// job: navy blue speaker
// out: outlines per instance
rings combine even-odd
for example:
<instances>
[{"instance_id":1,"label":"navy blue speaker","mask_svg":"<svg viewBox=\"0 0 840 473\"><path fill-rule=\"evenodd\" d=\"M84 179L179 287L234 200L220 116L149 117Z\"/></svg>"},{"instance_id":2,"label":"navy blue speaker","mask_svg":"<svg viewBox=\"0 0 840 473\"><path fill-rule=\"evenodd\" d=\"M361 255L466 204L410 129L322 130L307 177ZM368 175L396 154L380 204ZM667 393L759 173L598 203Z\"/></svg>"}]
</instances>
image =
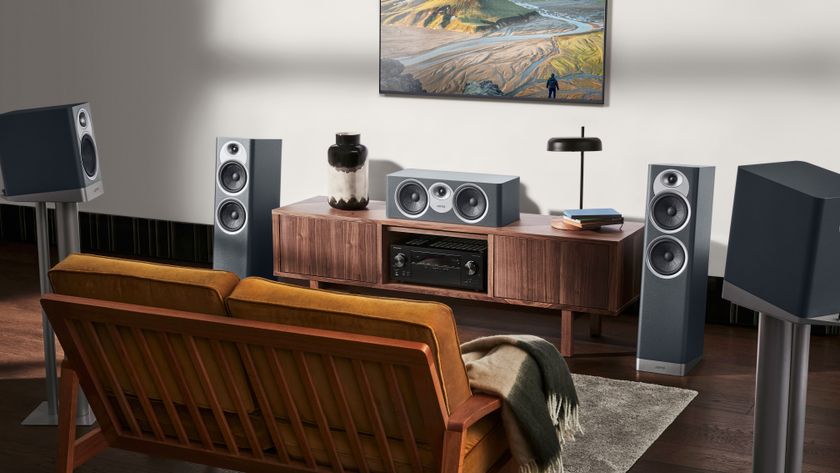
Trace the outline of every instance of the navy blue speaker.
<instances>
[{"instance_id":1,"label":"navy blue speaker","mask_svg":"<svg viewBox=\"0 0 840 473\"><path fill-rule=\"evenodd\" d=\"M739 166L728 249L723 294L728 300L757 311L800 318L810 318L840 313L840 174L801 161Z\"/></svg>"},{"instance_id":2,"label":"navy blue speaker","mask_svg":"<svg viewBox=\"0 0 840 473\"><path fill-rule=\"evenodd\" d=\"M103 193L102 179L90 105L86 103L73 104L15 111L0 115L0 193L6 200L26 202L84 202L94 199Z\"/></svg>"},{"instance_id":3,"label":"navy blue speaker","mask_svg":"<svg viewBox=\"0 0 840 473\"><path fill-rule=\"evenodd\" d=\"M711 222L715 171L714 167L674 165L651 165L649 170L644 263L642 280L637 358L637 370L680 376L687 374L701 359L703 354Z\"/></svg>"}]
</instances>

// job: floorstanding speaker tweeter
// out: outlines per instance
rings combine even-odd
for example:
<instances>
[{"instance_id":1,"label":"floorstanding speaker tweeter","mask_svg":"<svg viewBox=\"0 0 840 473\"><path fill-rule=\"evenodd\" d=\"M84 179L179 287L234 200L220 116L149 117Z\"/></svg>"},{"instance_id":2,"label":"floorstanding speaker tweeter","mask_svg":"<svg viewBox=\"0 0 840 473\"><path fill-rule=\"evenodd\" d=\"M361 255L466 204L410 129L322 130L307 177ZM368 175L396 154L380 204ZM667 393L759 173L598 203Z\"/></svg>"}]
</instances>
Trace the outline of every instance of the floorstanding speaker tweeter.
<instances>
[{"instance_id":1,"label":"floorstanding speaker tweeter","mask_svg":"<svg viewBox=\"0 0 840 473\"><path fill-rule=\"evenodd\" d=\"M234 272L241 277L256 276L271 278L273 274L271 211L279 206L280 196L282 141L274 139L217 138L215 187L213 267Z\"/></svg>"},{"instance_id":2,"label":"floorstanding speaker tweeter","mask_svg":"<svg viewBox=\"0 0 840 473\"><path fill-rule=\"evenodd\" d=\"M713 167L651 165L649 169L645 247L641 295L637 358L637 370L679 376L686 374L702 359L706 305L711 221L715 171Z\"/></svg>"}]
</instances>

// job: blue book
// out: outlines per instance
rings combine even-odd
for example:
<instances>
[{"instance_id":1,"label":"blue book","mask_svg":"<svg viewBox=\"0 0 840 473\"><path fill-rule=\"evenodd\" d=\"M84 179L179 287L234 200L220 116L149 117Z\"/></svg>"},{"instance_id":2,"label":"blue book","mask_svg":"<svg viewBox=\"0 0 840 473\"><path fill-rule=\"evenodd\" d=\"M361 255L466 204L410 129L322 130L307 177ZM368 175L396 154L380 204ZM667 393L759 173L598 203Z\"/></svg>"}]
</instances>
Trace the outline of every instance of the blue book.
<instances>
[{"instance_id":1,"label":"blue book","mask_svg":"<svg viewBox=\"0 0 840 473\"><path fill-rule=\"evenodd\" d=\"M611 208L601 208L597 209L581 209L567 210L563 211L563 216L565 216L574 219L591 219L595 218L600 219L608 219L622 217L621 213Z\"/></svg>"}]
</instances>

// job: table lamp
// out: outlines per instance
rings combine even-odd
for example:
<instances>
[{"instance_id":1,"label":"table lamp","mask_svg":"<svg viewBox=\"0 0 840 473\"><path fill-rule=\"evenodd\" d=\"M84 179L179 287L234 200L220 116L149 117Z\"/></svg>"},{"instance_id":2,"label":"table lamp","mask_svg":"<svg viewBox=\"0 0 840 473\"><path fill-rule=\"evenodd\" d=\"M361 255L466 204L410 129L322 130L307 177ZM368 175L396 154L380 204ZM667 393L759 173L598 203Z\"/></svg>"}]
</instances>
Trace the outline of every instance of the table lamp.
<instances>
[{"instance_id":1,"label":"table lamp","mask_svg":"<svg viewBox=\"0 0 840 473\"><path fill-rule=\"evenodd\" d=\"M580 208L583 209L584 183L584 155L586 151L602 151L602 143L599 138L591 137L585 137L585 127L581 127L581 137L556 137L549 140L547 150L554 152L580 152Z\"/></svg>"}]
</instances>

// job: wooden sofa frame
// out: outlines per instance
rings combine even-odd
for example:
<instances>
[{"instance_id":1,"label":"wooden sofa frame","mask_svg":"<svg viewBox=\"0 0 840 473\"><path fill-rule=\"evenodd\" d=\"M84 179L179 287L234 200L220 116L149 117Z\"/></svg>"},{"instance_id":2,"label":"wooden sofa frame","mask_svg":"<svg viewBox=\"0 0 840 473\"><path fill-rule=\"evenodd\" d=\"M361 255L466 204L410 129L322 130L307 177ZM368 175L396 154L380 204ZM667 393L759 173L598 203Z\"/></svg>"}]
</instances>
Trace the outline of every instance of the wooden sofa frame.
<instances>
[{"instance_id":1,"label":"wooden sofa frame","mask_svg":"<svg viewBox=\"0 0 840 473\"><path fill-rule=\"evenodd\" d=\"M342 409L342 419L355 458L362 472L370 471L341 385L335 375L334 362L340 359L352 362L363 392L366 388L366 415L372 425L386 471L396 471L385 436L381 415L371 393L367 370L374 365L382 369L395 405L412 471L421 472L420 456L405 404L394 370L409 368L426 427L423 437L431 439L435 463L446 473L462 471L467 428L502 406L499 399L477 393L448 414L430 347L421 343L245 320L53 294L44 295L41 303L64 349L66 359L62 365L60 392L58 473L69 473L109 447L247 472L344 472L323 411L318 401L312 402L323 444L331 447L329 467L316 462L306 440L301 422L276 355L279 349L293 354L309 394L317 390L303 354L320 356L332 370L331 387ZM225 383L234 401L251 450L238 447L213 388L220 383L209 379L195 342L207 340L223 370L231 376L231 365L222 343L236 346L261 414L274 420L264 383L275 383L285 398L298 445L302 446L304 461L291 459L278 428L273 422L266 422L273 449L260 449L255 428L234 383ZM187 408L201 438L201 442L189 438L150 349L149 338L157 336L168 360L177 367L171 341L179 337L186 346L224 440L223 446L212 442L184 379L177 380ZM124 364L150 429L141 429L123 391L107 387L119 386L112 364L103 349L103 332L121 355L127 359L125 334L132 336L154 381L177 437L165 436L158 418L131 362ZM80 383L97 417L98 427L76 439L75 412ZM272 365L275 380L259 379L252 355L262 351ZM490 471L499 471L511 459L508 452ZM98 378L95 362L106 375Z\"/></svg>"}]
</instances>

